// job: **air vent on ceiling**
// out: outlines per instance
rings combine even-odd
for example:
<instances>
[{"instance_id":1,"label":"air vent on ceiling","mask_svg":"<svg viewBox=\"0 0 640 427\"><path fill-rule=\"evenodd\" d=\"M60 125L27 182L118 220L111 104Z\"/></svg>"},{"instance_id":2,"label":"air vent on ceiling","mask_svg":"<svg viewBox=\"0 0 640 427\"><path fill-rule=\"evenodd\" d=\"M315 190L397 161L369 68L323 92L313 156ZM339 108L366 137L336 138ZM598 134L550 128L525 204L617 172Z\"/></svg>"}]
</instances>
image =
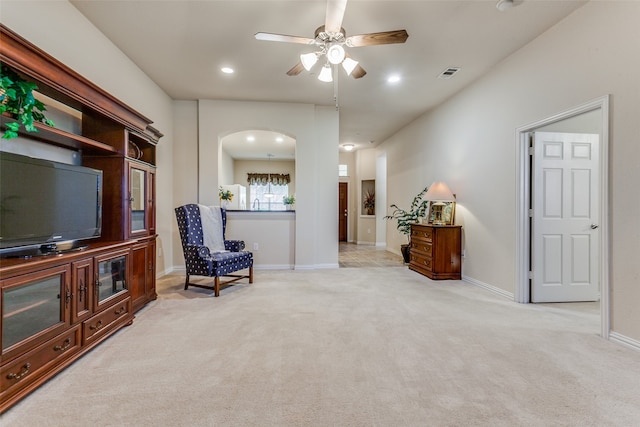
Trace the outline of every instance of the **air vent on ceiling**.
<instances>
[{"instance_id":1,"label":"air vent on ceiling","mask_svg":"<svg viewBox=\"0 0 640 427\"><path fill-rule=\"evenodd\" d=\"M441 73L438 77L440 79L449 79L453 77L460 69L461 68L455 67L449 67Z\"/></svg>"}]
</instances>

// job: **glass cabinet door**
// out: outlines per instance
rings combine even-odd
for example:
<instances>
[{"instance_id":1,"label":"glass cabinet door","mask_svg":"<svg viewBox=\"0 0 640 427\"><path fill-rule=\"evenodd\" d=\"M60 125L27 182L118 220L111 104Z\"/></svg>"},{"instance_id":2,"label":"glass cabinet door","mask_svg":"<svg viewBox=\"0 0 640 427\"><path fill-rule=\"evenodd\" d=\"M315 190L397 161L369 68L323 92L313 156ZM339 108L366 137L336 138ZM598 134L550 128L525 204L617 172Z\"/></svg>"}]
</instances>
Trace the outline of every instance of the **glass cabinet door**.
<instances>
[{"instance_id":1,"label":"glass cabinet door","mask_svg":"<svg viewBox=\"0 0 640 427\"><path fill-rule=\"evenodd\" d=\"M41 272L25 275L15 279L7 279L2 282L2 353L14 345L32 337L41 336L47 332L52 333L69 323L68 318L71 291L69 287L69 270L64 267L57 267Z\"/></svg>"},{"instance_id":2,"label":"glass cabinet door","mask_svg":"<svg viewBox=\"0 0 640 427\"><path fill-rule=\"evenodd\" d=\"M129 257L128 252L105 259L98 259L96 265L97 273L95 297L95 301L96 309L104 302L118 295L125 295L128 288L127 279L128 281L128 259Z\"/></svg>"},{"instance_id":3,"label":"glass cabinet door","mask_svg":"<svg viewBox=\"0 0 640 427\"><path fill-rule=\"evenodd\" d=\"M147 171L141 168L136 167L132 165L130 168L129 178L130 194L129 203L130 201L130 232L133 234L146 231L149 225L147 222L147 198L148 198L146 185L147 181Z\"/></svg>"}]
</instances>

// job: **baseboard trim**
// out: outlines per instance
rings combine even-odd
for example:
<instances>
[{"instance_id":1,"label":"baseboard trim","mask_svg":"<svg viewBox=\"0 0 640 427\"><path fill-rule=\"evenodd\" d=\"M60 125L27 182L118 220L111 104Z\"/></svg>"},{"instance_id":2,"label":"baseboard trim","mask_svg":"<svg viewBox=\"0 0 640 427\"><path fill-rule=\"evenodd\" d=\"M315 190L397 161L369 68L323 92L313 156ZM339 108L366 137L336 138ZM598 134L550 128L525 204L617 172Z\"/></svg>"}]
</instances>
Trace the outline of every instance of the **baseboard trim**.
<instances>
[{"instance_id":1,"label":"baseboard trim","mask_svg":"<svg viewBox=\"0 0 640 427\"><path fill-rule=\"evenodd\" d=\"M488 284L467 276L462 275L462 281L463 281L482 288L500 296L508 299L514 301L514 293L506 291L502 289L492 285Z\"/></svg>"},{"instance_id":2,"label":"baseboard trim","mask_svg":"<svg viewBox=\"0 0 640 427\"><path fill-rule=\"evenodd\" d=\"M609 334L609 340L616 343L624 346L633 350L640 351L640 341L634 339L618 333L611 331Z\"/></svg>"}]
</instances>

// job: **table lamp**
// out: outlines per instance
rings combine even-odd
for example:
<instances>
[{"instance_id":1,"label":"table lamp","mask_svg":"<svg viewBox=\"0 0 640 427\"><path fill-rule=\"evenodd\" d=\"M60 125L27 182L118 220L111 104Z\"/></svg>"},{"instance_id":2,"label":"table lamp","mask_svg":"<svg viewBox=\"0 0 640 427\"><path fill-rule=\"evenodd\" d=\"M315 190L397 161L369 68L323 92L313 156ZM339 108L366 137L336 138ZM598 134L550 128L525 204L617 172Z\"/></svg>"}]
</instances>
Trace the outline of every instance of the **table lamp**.
<instances>
[{"instance_id":1,"label":"table lamp","mask_svg":"<svg viewBox=\"0 0 640 427\"><path fill-rule=\"evenodd\" d=\"M450 202L455 201L455 198L448 186L442 181L432 183L424 197L424 199L432 202L434 217L433 225L444 225L445 223L442 217L442 209L447 205L443 202Z\"/></svg>"}]
</instances>

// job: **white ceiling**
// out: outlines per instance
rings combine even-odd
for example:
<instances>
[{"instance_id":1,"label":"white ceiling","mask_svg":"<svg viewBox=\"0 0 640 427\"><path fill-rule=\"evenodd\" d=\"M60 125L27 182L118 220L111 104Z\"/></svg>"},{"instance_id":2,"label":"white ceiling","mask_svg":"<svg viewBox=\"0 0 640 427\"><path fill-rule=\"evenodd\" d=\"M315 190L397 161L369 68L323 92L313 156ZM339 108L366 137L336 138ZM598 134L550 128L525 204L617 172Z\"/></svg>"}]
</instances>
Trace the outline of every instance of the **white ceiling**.
<instances>
[{"instance_id":1,"label":"white ceiling","mask_svg":"<svg viewBox=\"0 0 640 427\"><path fill-rule=\"evenodd\" d=\"M263 130L247 130L233 133L225 136L221 139L222 149L230 156L235 159L255 160L282 159L295 160L295 140L289 136L276 132Z\"/></svg>"},{"instance_id":2,"label":"white ceiling","mask_svg":"<svg viewBox=\"0 0 640 427\"><path fill-rule=\"evenodd\" d=\"M324 23L326 0L229 0L173 1L133 0L123 1L101 0L71 0L72 4L111 40L172 98L182 100L209 99L267 101L334 105L334 84L319 82L314 74L305 71L293 78L285 74L298 60L298 55L314 50L306 45L260 41L253 38L256 31L313 37L315 29ZM351 48L347 51L367 70L367 75L358 80L345 76L341 69L337 90L340 113L340 143L354 143L358 148L375 146L426 111L438 105L487 72L495 65L581 6L586 1L544 0L525 0L519 5L504 12L497 11L494 0L419 0L405 1L349 0L343 22L347 36L406 28L409 35L407 43ZM438 79L438 75L448 67L461 67L460 71L450 80ZM403 79L395 85L388 84L385 79L394 72ZM227 65L237 71L231 75L223 74L219 69Z\"/></svg>"}]
</instances>

